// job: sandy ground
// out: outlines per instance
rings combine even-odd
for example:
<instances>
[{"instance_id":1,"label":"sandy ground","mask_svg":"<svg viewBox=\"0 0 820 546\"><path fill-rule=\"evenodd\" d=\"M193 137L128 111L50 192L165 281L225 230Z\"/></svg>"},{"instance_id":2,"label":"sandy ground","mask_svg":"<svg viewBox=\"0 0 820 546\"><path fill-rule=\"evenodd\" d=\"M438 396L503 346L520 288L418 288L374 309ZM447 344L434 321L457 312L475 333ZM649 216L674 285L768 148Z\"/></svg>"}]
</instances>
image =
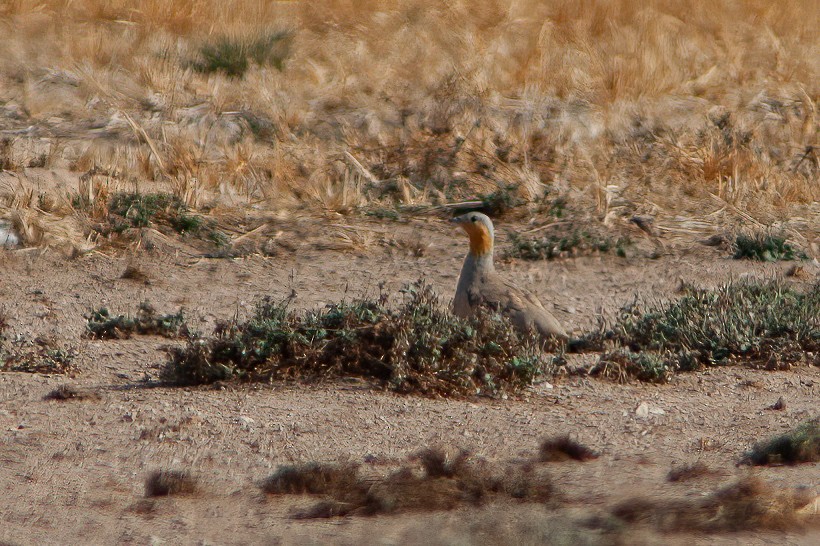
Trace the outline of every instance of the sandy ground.
<instances>
[{"instance_id":1,"label":"sandy ground","mask_svg":"<svg viewBox=\"0 0 820 546\"><path fill-rule=\"evenodd\" d=\"M162 313L183 309L191 325L207 333L216 319L249 314L255 301L266 295L282 298L296 291L296 307L309 308L383 289L395 292L403 284L425 276L446 300L451 300L466 242L443 221L359 222L357 244L329 246L327 220L306 219L281 225L281 250L268 257L209 259L179 248L125 254L101 251L70 260L56 251L0 250L0 307L10 326L9 336L28 339L43 336L78 350L75 377L0 372L0 544L392 544L611 543L615 538L582 528L579 522L632 495L694 499L751 472L783 488L804 487L820 494L818 465L753 469L735 466L739 457L755 441L786 430L817 414L820 368L800 367L784 372L756 371L738 367L681 375L665 386L620 383L579 377L560 377L534 388L517 400L445 400L393 395L350 380L318 385L229 386L221 389L155 387L168 339L149 337L103 342L84 338L84 313L105 305L114 312L135 313L139 301L148 300ZM543 437L567 432L602 455L589 463L555 463L549 467L563 500L556 506L507 503L440 513L298 521L288 516L307 499L262 496L257 485L281 463L350 460L380 469L399 463L423 446L456 445L498 462L532 455ZM764 278L783 275L789 263L762 264L729 260L723 251L692 244L673 247L661 258L600 256L534 263L516 261L498 264L502 271L552 305L555 313L576 334L594 325L599 314L609 315L637 295L649 298L672 298L681 282L707 286L748 275ZM628 532L629 544L819 544L817 514L812 525L802 532L771 532L705 536L690 534L660 535L641 527ZM145 500L144 479L153 469L190 469L203 487L198 495ZM671 484L665 478L672 466L701 460L717 472L713 477ZM100 400L55 402L42 397L61 384L93 389ZM129 264L147 274L147 282L119 278ZM812 282L819 272L816 264L805 263L802 282ZM642 418L634 410L643 401L654 411ZM787 402L783 411L767 410L780 396ZM498 247L504 247L507 226L500 224Z\"/></svg>"}]
</instances>

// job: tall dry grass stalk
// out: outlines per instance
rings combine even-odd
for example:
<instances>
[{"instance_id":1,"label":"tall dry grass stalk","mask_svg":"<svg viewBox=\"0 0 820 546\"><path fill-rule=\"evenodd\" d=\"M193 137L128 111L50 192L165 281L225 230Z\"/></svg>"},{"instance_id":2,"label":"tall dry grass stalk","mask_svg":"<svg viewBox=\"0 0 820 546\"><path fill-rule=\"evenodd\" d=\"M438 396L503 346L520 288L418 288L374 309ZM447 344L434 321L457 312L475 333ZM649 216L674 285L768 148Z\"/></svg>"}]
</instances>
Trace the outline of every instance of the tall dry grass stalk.
<instances>
[{"instance_id":1,"label":"tall dry grass stalk","mask_svg":"<svg viewBox=\"0 0 820 546\"><path fill-rule=\"evenodd\" d=\"M603 215L615 209L609 196L618 194L624 214L640 209L673 216L696 216L731 208L770 220L787 213L818 214L818 79L820 13L814 0L705 2L696 0L474 1L378 1L146 0L12 0L0 4L0 134L18 151L32 139L61 140L63 163L81 172L97 168L167 185L192 205L207 199L276 207L307 203L346 211L373 200L406 202L469 198L515 183L526 198L537 199L548 188L589 196ZM203 46L223 43L250 44L281 30L283 66L251 62L241 78L202 70ZM364 169L350 168L349 153Z\"/></svg>"}]
</instances>

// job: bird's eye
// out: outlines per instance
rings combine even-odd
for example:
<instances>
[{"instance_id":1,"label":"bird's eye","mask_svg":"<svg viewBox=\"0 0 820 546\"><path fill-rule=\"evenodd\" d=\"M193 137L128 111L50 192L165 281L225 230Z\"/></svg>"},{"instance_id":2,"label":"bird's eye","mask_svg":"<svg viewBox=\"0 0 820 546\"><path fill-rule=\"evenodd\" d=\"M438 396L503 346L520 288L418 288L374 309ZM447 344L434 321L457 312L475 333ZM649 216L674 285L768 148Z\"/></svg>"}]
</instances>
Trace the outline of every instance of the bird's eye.
<instances>
[{"instance_id":1,"label":"bird's eye","mask_svg":"<svg viewBox=\"0 0 820 546\"><path fill-rule=\"evenodd\" d=\"M472 222L476 222L477 221L477 217L476 216L472 216L471 219Z\"/></svg>"}]
</instances>

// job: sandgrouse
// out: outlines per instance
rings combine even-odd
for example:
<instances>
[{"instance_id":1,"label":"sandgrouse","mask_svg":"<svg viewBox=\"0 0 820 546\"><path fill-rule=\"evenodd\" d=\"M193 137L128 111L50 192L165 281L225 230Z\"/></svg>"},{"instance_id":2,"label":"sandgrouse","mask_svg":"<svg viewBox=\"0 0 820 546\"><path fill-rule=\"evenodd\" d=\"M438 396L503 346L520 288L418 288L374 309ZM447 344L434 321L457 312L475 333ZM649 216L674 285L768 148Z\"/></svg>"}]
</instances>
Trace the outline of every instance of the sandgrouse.
<instances>
[{"instance_id":1,"label":"sandgrouse","mask_svg":"<svg viewBox=\"0 0 820 546\"><path fill-rule=\"evenodd\" d=\"M466 318L473 315L479 307L485 307L505 315L520 332L534 332L545 342L550 336L562 339L568 339L566 332L558 321L541 303L534 295L517 287L511 282L502 278L495 270L493 259L494 229L491 219L482 213L473 212L452 218L452 222L461 226L469 236L470 242L469 252L464 261L457 286L453 306L454 315Z\"/></svg>"}]
</instances>

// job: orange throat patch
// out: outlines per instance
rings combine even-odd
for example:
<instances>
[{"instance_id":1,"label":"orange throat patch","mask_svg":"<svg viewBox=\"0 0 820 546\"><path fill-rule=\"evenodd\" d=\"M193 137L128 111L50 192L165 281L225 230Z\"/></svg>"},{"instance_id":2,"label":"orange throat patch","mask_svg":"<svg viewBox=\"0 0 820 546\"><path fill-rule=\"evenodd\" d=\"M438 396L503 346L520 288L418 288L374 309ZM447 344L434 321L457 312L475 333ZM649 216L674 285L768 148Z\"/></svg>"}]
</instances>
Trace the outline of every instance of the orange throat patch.
<instances>
[{"instance_id":1,"label":"orange throat patch","mask_svg":"<svg viewBox=\"0 0 820 546\"><path fill-rule=\"evenodd\" d=\"M491 251L493 247L493 241L489 232L485 226L481 224L468 223L462 226L469 236L470 240L470 253L477 256L483 255Z\"/></svg>"}]
</instances>

